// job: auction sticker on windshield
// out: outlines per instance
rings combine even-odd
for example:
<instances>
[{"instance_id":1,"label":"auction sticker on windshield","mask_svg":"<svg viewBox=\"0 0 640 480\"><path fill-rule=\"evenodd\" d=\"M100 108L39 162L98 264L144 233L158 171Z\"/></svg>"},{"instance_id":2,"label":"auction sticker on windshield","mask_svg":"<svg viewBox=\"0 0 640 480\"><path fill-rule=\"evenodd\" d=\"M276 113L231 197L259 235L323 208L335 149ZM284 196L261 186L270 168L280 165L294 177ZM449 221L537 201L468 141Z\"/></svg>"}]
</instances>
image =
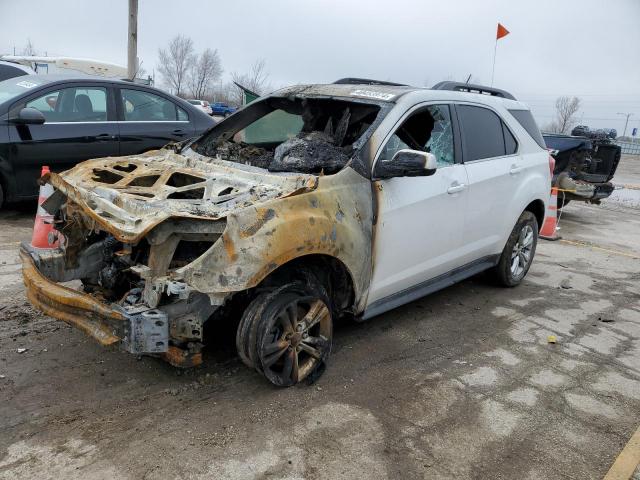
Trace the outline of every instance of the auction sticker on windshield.
<instances>
[{"instance_id":1,"label":"auction sticker on windshield","mask_svg":"<svg viewBox=\"0 0 640 480\"><path fill-rule=\"evenodd\" d=\"M351 95L388 101L392 99L395 95L390 93L386 93L367 90L363 90L359 89L351 92Z\"/></svg>"}]
</instances>

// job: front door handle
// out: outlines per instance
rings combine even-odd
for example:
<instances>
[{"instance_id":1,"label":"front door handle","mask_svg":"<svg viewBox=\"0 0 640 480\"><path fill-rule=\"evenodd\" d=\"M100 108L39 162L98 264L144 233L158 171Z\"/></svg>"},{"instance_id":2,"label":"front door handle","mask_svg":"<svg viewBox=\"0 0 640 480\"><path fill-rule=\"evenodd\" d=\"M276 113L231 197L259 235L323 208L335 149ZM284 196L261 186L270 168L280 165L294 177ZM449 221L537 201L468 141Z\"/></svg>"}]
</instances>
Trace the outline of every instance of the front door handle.
<instances>
[{"instance_id":1,"label":"front door handle","mask_svg":"<svg viewBox=\"0 0 640 480\"><path fill-rule=\"evenodd\" d=\"M93 138L97 141L102 141L113 140L116 138L115 135L107 134L108 133L105 133L97 135Z\"/></svg>"},{"instance_id":2,"label":"front door handle","mask_svg":"<svg viewBox=\"0 0 640 480\"><path fill-rule=\"evenodd\" d=\"M519 167L515 164L511 166L509 172L510 175L515 175L519 173L523 170L523 167Z\"/></svg>"},{"instance_id":3,"label":"front door handle","mask_svg":"<svg viewBox=\"0 0 640 480\"><path fill-rule=\"evenodd\" d=\"M455 182L457 183L452 184L447 190L448 195L449 194L453 194L458 193L466 189L467 188L466 184L462 184Z\"/></svg>"},{"instance_id":4,"label":"front door handle","mask_svg":"<svg viewBox=\"0 0 640 480\"><path fill-rule=\"evenodd\" d=\"M175 129L172 133L176 136L181 137L185 135L185 133L183 129Z\"/></svg>"}]
</instances>

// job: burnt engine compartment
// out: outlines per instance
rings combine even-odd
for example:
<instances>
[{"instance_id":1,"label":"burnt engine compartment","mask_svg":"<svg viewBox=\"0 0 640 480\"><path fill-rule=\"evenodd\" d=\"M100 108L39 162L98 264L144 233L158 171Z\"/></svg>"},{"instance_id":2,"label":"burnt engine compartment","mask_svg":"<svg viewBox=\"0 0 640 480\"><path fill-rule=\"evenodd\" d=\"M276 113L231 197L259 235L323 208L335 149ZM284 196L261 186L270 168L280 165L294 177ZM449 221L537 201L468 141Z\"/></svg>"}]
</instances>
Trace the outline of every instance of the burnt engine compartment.
<instances>
[{"instance_id":1,"label":"burnt engine compartment","mask_svg":"<svg viewBox=\"0 0 640 480\"><path fill-rule=\"evenodd\" d=\"M315 174L323 173L330 174L338 172L349 162L354 150L354 145L374 122L380 109L377 105L356 102L322 98L280 98L274 97L249 107L256 111L256 115L246 114L250 122L234 123L228 120L223 123L229 123L229 128L221 133L214 130L197 144L191 146L195 151L203 155L263 168L273 172L293 172ZM264 130L264 137L247 142L247 133L258 126ZM274 112L285 112L280 117Z\"/></svg>"},{"instance_id":2,"label":"burnt engine compartment","mask_svg":"<svg viewBox=\"0 0 640 480\"><path fill-rule=\"evenodd\" d=\"M173 295L164 288L152 295L153 282L160 278L168 278L175 270L187 265L205 253L216 241L224 229L224 221L213 222L203 221L175 220L166 222L153 229L146 237L134 244L121 242L111 234L96 227L93 221L72 204L66 204L56 212L54 220L57 230L65 237L65 245L59 258L49 265L42 265L48 269L47 276L61 282L80 279L85 292L94 294L107 301L123 306L144 303L153 308L176 301L181 295Z\"/></svg>"}]
</instances>

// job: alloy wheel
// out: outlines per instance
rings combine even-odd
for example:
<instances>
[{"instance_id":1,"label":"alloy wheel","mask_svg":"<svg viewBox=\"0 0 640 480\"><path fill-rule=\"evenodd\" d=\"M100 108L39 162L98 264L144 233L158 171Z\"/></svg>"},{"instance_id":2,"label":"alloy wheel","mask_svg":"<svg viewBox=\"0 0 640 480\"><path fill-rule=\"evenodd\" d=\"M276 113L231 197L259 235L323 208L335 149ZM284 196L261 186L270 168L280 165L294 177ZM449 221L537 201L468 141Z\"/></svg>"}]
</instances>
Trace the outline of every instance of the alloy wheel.
<instances>
[{"instance_id":1,"label":"alloy wheel","mask_svg":"<svg viewBox=\"0 0 640 480\"><path fill-rule=\"evenodd\" d=\"M312 297L298 297L287 302L273 315L268 319L259 349L259 355L264 375L274 384L286 386L295 384L307 377L318 365L328 357L331 348L332 326L331 312L325 302L320 299Z\"/></svg>"}]
</instances>

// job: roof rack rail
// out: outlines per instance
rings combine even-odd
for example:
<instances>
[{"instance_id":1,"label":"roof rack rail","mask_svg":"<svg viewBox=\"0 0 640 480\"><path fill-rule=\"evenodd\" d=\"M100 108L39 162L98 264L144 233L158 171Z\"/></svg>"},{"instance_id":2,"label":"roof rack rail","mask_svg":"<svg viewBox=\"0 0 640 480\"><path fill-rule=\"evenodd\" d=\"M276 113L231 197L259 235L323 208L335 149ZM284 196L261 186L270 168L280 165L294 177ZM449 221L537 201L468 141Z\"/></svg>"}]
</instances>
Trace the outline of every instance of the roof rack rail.
<instances>
[{"instance_id":1,"label":"roof rack rail","mask_svg":"<svg viewBox=\"0 0 640 480\"><path fill-rule=\"evenodd\" d=\"M358 78L346 77L333 82L335 84L342 84L363 85L361 84L368 85L375 85L398 86L407 86L406 84L394 83L395 82L382 81L370 79Z\"/></svg>"},{"instance_id":2,"label":"roof rack rail","mask_svg":"<svg viewBox=\"0 0 640 480\"><path fill-rule=\"evenodd\" d=\"M500 97L513 100L517 99L509 92L496 88L479 85L450 81L444 81L438 83L431 88L434 90L446 90L472 93L476 93Z\"/></svg>"}]
</instances>

